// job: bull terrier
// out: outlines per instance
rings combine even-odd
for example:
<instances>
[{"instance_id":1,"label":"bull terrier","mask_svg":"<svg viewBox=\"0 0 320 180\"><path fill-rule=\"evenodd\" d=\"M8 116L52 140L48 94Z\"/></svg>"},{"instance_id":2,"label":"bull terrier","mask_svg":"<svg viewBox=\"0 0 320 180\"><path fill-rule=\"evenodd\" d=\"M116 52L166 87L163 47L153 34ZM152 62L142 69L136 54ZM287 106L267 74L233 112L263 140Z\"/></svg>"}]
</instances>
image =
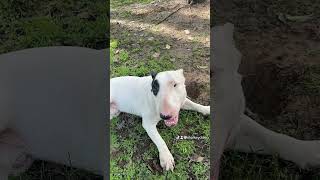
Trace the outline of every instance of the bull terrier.
<instances>
[{"instance_id":1,"label":"bull terrier","mask_svg":"<svg viewBox=\"0 0 320 180\"><path fill-rule=\"evenodd\" d=\"M31 163L33 159L39 159L67 165L87 170L100 175L105 175L107 150L106 125L105 127L107 107L105 100L107 79L105 77L106 72L105 68L106 64L107 50L98 50L76 47L43 47L16 51L0 55L0 180L6 180L9 174L23 172Z\"/></svg>"},{"instance_id":2,"label":"bull terrier","mask_svg":"<svg viewBox=\"0 0 320 180\"><path fill-rule=\"evenodd\" d=\"M161 120L164 120L165 125L169 127L176 125L179 120L179 115L180 109L193 110L206 115L210 114L210 106L204 106L193 102L187 98L187 95L185 83L185 78L182 69L174 71L166 71L158 73L151 73L151 76L140 77L128 76L112 78L110 82L110 119L117 116L121 112L133 114L142 117L142 125L148 135L157 147L159 154L160 164L163 169L172 171L174 168L174 159L166 144L160 135L156 127L157 123Z\"/></svg>"}]
</instances>

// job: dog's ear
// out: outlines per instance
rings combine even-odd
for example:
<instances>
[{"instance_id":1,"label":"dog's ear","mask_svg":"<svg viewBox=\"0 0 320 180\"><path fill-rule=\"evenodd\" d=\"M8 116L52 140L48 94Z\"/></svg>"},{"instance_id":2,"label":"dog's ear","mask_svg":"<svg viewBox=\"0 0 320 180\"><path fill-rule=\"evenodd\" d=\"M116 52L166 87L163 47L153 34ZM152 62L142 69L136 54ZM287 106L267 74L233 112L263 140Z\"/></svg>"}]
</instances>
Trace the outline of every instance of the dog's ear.
<instances>
[{"instance_id":1,"label":"dog's ear","mask_svg":"<svg viewBox=\"0 0 320 180\"><path fill-rule=\"evenodd\" d=\"M154 80L157 74L156 72L152 71L151 70L150 74L153 80Z\"/></svg>"},{"instance_id":2,"label":"dog's ear","mask_svg":"<svg viewBox=\"0 0 320 180\"><path fill-rule=\"evenodd\" d=\"M159 85L158 80L155 79L155 78L157 74L156 72L152 72L150 73L152 78L152 82L151 87L152 85L151 93L152 91L154 95L157 96L157 95L159 91L160 86Z\"/></svg>"},{"instance_id":3,"label":"dog's ear","mask_svg":"<svg viewBox=\"0 0 320 180\"><path fill-rule=\"evenodd\" d=\"M184 73L183 69L178 69L177 71L183 75L183 71Z\"/></svg>"}]
</instances>

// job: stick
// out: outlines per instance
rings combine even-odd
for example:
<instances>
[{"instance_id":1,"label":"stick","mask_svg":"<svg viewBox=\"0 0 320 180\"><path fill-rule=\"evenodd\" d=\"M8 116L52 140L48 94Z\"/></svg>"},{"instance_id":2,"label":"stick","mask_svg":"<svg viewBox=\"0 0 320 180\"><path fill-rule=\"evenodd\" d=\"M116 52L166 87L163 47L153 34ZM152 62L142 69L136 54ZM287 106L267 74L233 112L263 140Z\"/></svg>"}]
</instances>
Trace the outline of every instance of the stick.
<instances>
[{"instance_id":1,"label":"stick","mask_svg":"<svg viewBox=\"0 0 320 180\"><path fill-rule=\"evenodd\" d=\"M157 23L155 24L158 25L165 21L171 16L177 12L181 9L186 7L186 5L184 6L182 6L177 9L176 10L172 12L167 16L163 19Z\"/></svg>"}]
</instances>

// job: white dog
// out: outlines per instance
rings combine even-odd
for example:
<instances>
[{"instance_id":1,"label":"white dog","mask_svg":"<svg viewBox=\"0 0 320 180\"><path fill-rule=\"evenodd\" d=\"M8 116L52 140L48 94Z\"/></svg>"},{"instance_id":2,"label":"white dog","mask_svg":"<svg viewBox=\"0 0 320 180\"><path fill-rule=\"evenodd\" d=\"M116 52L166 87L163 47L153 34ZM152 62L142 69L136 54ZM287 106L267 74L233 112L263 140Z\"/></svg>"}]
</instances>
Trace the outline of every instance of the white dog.
<instances>
[{"instance_id":1,"label":"white dog","mask_svg":"<svg viewBox=\"0 0 320 180\"><path fill-rule=\"evenodd\" d=\"M106 164L107 146L105 122L105 116L107 107L105 102L106 90L105 68L107 51L76 47L47 47L22 50L0 55L0 180L8 179L8 174L21 172L30 166L32 159L38 159L55 162L87 170L105 176Z\"/></svg>"},{"instance_id":2,"label":"white dog","mask_svg":"<svg viewBox=\"0 0 320 180\"><path fill-rule=\"evenodd\" d=\"M238 72L238 67L241 61L241 54L236 47L234 43L233 36L234 26L229 23L222 26L217 26L212 29L212 39L213 45L211 53L214 57L212 62L214 74L213 78L214 82L214 96L213 100L214 104L213 119L213 147L212 160L213 171L211 174L213 180L218 180L219 164L224 149L232 149L251 153L268 154L278 154L281 158L295 163L302 168L312 167L320 165L320 140L308 141L303 141L269 130L257 123L245 114L245 100L241 84L241 76Z\"/></svg>"},{"instance_id":3,"label":"white dog","mask_svg":"<svg viewBox=\"0 0 320 180\"><path fill-rule=\"evenodd\" d=\"M151 76L139 77L129 76L113 78L110 82L110 120L121 112L124 112L136 115L142 117L142 125L151 139L158 148L161 167L167 170L173 170L174 166L174 159L167 146L157 130L156 125L162 118L166 126L173 126L177 124L179 119L179 113L180 109L194 110L206 115L210 113L210 106L203 106L193 102L187 98L185 83L185 79L182 69L174 71L168 71L157 73L159 74L152 73Z\"/></svg>"}]
</instances>

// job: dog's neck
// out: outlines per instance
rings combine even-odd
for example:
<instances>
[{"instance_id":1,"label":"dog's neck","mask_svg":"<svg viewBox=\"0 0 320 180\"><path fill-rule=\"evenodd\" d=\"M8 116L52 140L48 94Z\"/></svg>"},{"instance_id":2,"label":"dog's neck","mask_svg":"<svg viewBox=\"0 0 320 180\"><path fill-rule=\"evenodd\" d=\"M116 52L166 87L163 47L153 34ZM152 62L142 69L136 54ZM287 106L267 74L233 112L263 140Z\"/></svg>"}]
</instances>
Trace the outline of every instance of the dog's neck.
<instances>
[{"instance_id":1,"label":"dog's neck","mask_svg":"<svg viewBox=\"0 0 320 180\"><path fill-rule=\"evenodd\" d=\"M153 80L151 76L146 76L145 79L146 77L146 82L143 88L146 95L146 99L149 106L154 108L153 109L156 111L157 114L161 113L160 112L159 107L157 107L156 98L157 98L152 91L152 84Z\"/></svg>"}]
</instances>

